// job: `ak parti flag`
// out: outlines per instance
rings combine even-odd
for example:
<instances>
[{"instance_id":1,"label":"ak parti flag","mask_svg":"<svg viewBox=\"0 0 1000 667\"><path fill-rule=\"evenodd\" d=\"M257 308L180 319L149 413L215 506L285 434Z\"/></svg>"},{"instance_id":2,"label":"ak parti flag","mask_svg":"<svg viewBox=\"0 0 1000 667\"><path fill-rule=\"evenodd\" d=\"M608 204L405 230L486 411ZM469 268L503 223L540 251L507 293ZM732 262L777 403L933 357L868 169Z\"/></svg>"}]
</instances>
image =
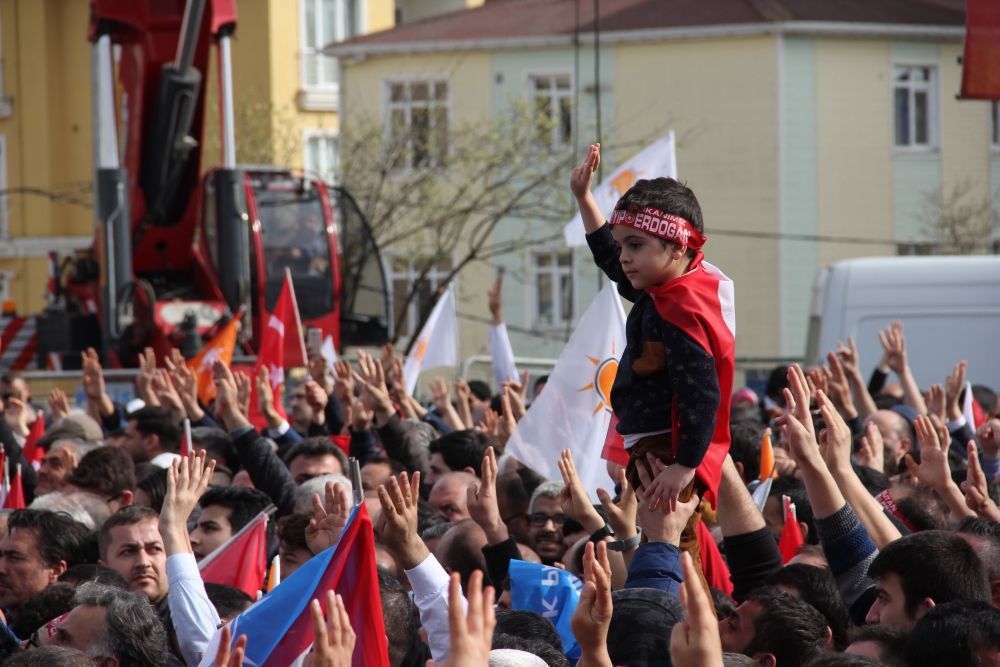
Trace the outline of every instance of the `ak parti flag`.
<instances>
[{"instance_id":1,"label":"ak parti flag","mask_svg":"<svg viewBox=\"0 0 1000 667\"><path fill-rule=\"evenodd\" d=\"M45 450L40 448L36 447L36 442L45 434L45 422L44 415L39 413L26 438L23 448L23 455L36 471L40 468L41 463L45 455Z\"/></svg>"},{"instance_id":2,"label":"ak parti flag","mask_svg":"<svg viewBox=\"0 0 1000 667\"><path fill-rule=\"evenodd\" d=\"M609 488L614 482L608 477L602 457L613 415L610 395L621 355L625 347L625 314L614 283L609 282L595 298L583 316L559 357L544 390L517 425L507 444L507 453L547 479L561 479L558 463L561 449L571 449L581 482L595 500L598 486Z\"/></svg>"},{"instance_id":3,"label":"ak parti flag","mask_svg":"<svg viewBox=\"0 0 1000 667\"><path fill-rule=\"evenodd\" d=\"M267 539L266 531L267 515L263 511L241 530L199 563L199 568L203 581L228 585L241 589L255 599L258 592L263 589L266 571Z\"/></svg>"},{"instance_id":4,"label":"ak parti flag","mask_svg":"<svg viewBox=\"0 0 1000 667\"><path fill-rule=\"evenodd\" d=\"M451 285L439 299L419 334L411 346L404 365L404 375L408 392L412 396L416 387L419 375L422 369L444 366L457 367L459 362L458 355L458 332L454 289Z\"/></svg>"},{"instance_id":5,"label":"ak parti flag","mask_svg":"<svg viewBox=\"0 0 1000 667\"><path fill-rule=\"evenodd\" d=\"M309 607L313 599L318 600L325 616L327 591L334 591L342 596L357 642L352 658L352 667L389 667L388 654L375 559L375 547L372 526L365 504L361 503L354 508L338 544L316 555L252 606L229 623L232 637L247 636L245 664L263 667L287 667L300 664L300 660L312 649L313 627ZM213 638L199 667L214 667L221 630Z\"/></svg>"},{"instance_id":6,"label":"ak parti flag","mask_svg":"<svg viewBox=\"0 0 1000 667\"><path fill-rule=\"evenodd\" d=\"M779 541L778 547L781 554L783 564L787 564L790 560L796 556L800 547L805 543L798 522L794 504L788 496L782 496L782 501L784 509L784 524L782 534Z\"/></svg>"},{"instance_id":7,"label":"ak parti flag","mask_svg":"<svg viewBox=\"0 0 1000 667\"><path fill-rule=\"evenodd\" d=\"M275 306L264 327L262 338L251 380L251 393L249 411L249 420L258 430L262 430L267 426L266 418L260 413L256 383L261 367L267 368L269 380L275 396L274 408L283 419L288 419L278 390L283 383L285 369L295 366L286 356L290 339L294 342L293 349L297 346L302 349L300 358L305 359L304 345L301 334L301 325L290 272L286 269L285 280Z\"/></svg>"},{"instance_id":8,"label":"ak parti flag","mask_svg":"<svg viewBox=\"0 0 1000 667\"><path fill-rule=\"evenodd\" d=\"M196 356L187 361L186 365L196 373L199 399L207 405L216 395L212 368L215 361L220 359L229 367L233 356L240 319L243 312L242 308L202 349Z\"/></svg>"}]
</instances>

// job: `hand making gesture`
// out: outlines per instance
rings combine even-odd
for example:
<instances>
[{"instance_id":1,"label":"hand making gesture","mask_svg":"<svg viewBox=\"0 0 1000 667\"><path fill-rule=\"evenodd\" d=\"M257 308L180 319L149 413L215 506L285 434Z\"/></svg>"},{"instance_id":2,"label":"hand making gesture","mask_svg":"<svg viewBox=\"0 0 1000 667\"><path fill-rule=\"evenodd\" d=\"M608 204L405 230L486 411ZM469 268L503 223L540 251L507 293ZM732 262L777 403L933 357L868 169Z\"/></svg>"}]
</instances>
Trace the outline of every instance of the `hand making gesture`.
<instances>
[{"instance_id":1,"label":"hand making gesture","mask_svg":"<svg viewBox=\"0 0 1000 667\"><path fill-rule=\"evenodd\" d=\"M167 490L160 514L159 527L167 556L184 552L192 552L186 522L191 513L207 489L215 469L215 460L206 464L206 456L204 452L197 454L192 452L186 457L174 460L171 467L167 469Z\"/></svg>"},{"instance_id":2,"label":"hand making gesture","mask_svg":"<svg viewBox=\"0 0 1000 667\"><path fill-rule=\"evenodd\" d=\"M717 616L700 581L689 553L683 552L680 559L685 580L680 589L680 598L685 614L685 620L675 624L671 633L670 652L673 664L677 667L723 667L723 655Z\"/></svg>"},{"instance_id":3,"label":"hand making gesture","mask_svg":"<svg viewBox=\"0 0 1000 667\"><path fill-rule=\"evenodd\" d=\"M608 653L607 638L613 611L611 591L611 570L607 556L606 543L598 542L596 549L593 543L586 543L583 562L584 569L582 579L584 587L580 594L580 598L571 620L572 631L582 651L581 661L587 667L611 667L613 664Z\"/></svg>"},{"instance_id":4,"label":"hand making gesture","mask_svg":"<svg viewBox=\"0 0 1000 667\"><path fill-rule=\"evenodd\" d=\"M338 543L342 533L347 524L352 506L345 489L338 483L327 481L325 487L325 505L318 494L313 494L312 501L314 517L305 531L305 535L307 546L313 554L317 554Z\"/></svg>"},{"instance_id":5,"label":"hand making gesture","mask_svg":"<svg viewBox=\"0 0 1000 667\"><path fill-rule=\"evenodd\" d=\"M327 607L327 619L324 624L321 606L318 599L312 600L310 606L314 635L313 651L311 655L312 667L350 667L357 637L352 627L342 596L332 591L327 591L326 597Z\"/></svg>"},{"instance_id":6,"label":"hand making gesture","mask_svg":"<svg viewBox=\"0 0 1000 667\"><path fill-rule=\"evenodd\" d=\"M488 544L495 545L505 541L509 536L508 530L500 515L496 492L496 482L498 474L498 465L493 447L488 447L482 463L481 478L480 482L471 482L467 489L467 508L470 516L485 532Z\"/></svg>"}]
</instances>

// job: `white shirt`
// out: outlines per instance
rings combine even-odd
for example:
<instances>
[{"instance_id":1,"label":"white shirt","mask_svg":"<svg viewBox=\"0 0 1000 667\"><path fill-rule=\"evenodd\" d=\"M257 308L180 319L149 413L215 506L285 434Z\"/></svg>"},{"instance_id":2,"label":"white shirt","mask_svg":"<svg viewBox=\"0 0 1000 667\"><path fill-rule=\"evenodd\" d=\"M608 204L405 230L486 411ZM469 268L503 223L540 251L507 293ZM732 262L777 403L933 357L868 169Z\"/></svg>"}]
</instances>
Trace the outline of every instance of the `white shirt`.
<instances>
[{"instance_id":1,"label":"white shirt","mask_svg":"<svg viewBox=\"0 0 1000 667\"><path fill-rule=\"evenodd\" d=\"M413 592L413 600L418 608L421 622L427 634L429 647L434 660L439 663L448 656L450 648L449 609L449 593L450 577L433 555L429 555L424 561L414 568L405 571ZM462 596L463 615L467 614L468 608L467 600Z\"/></svg>"},{"instance_id":2,"label":"white shirt","mask_svg":"<svg viewBox=\"0 0 1000 667\"><path fill-rule=\"evenodd\" d=\"M220 623L220 618L214 606L208 598L194 555L189 552L181 552L168 557L166 563L166 571L169 583L168 592L168 603L179 646L186 663L190 667L197 667Z\"/></svg>"},{"instance_id":3,"label":"white shirt","mask_svg":"<svg viewBox=\"0 0 1000 667\"><path fill-rule=\"evenodd\" d=\"M514 354L509 339L505 323L501 323L496 326L491 326L489 330L489 348L492 359L492 367L498 387L509 380L520 381L514 358Z\"/></svg>"}]
</instances>

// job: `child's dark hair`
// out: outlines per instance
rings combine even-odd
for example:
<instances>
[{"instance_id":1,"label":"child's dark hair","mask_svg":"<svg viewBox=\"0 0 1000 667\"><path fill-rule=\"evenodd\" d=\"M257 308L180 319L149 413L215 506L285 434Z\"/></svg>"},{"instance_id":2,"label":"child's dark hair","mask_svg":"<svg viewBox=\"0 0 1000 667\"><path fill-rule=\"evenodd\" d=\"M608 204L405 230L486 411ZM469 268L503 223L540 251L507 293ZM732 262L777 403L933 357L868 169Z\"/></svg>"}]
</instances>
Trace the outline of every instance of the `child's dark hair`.
<instances>
[{"instance_id":1,"label":"child's dark hair","mask_svg":"<svg viewBox=\"0 0 1000 667\"><path fill-rule=\"evenodd\" d=\"M615 207L619 210L640 209L649 206L656 208L664 212L679 216L687 220L699 233L704 234L703 219L699 203L692 190L685 185L672 178L659 177L654 179L644 179L636 181L623 196ZM687 252L688 256L694 258L696 251L689 248ZM660 238L665 248L670 241Z\"/></svg>"}]
</instances>

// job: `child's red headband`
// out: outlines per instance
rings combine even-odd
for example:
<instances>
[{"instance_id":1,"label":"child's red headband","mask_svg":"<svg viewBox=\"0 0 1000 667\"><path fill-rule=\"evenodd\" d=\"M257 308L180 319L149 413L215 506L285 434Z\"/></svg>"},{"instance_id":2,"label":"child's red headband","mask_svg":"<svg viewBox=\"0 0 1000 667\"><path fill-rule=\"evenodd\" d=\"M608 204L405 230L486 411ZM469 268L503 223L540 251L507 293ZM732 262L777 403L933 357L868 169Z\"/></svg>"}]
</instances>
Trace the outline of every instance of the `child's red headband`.
<instances>
[{"instance_id":1,"label":"child's red headband","mask_svg":"<svg viewBox=\"0 0 1000 667\"><path fill-rule=\"evenodd\" d=\"M707 239L689 222L681 217L647 206L641 210L617 209L611 215L610 225L625 225L697 250L701 249Z\"/></svg>"}]
</instances>

